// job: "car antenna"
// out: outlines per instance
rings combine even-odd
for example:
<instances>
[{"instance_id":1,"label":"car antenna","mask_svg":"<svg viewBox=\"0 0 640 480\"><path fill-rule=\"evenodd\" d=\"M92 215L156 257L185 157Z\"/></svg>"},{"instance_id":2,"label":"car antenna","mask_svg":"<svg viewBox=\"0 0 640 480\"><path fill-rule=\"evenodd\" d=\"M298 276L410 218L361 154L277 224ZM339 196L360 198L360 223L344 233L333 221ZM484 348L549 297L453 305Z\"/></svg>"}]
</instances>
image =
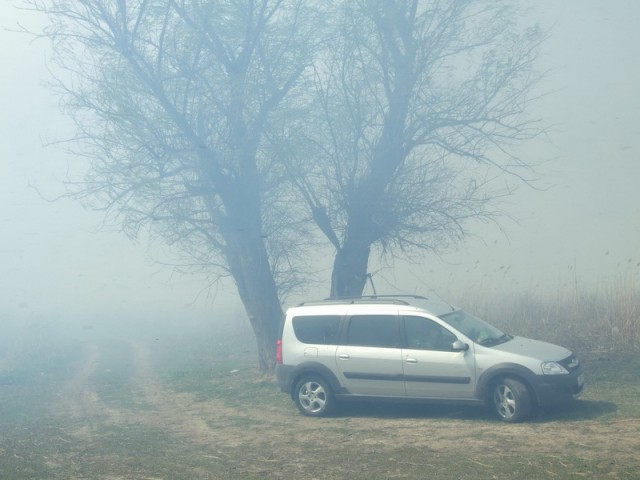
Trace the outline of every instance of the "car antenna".
<instances>
[{"instance_id":1,"label":"car antenna","mask_svg":"<svg viewBox=\"0 0 640 480\"><path fill-rule=\"evenodd\" d=\"M372 275L371 273L367 273L367 278L368 278L373 291L374 296L377 296L377 294L373 280Z\"/></svg>"}]
</instances>

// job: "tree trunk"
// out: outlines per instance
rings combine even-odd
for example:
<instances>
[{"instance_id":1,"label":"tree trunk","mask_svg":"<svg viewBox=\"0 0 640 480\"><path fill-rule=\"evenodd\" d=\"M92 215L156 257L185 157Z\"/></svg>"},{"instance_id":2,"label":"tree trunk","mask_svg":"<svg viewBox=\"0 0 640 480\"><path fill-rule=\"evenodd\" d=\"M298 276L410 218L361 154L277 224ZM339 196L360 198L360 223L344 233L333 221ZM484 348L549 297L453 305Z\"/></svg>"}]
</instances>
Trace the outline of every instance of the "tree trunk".
<instances>
[{"instance_id":1,"label":"tree trunk","mask_svg":"<svg viewBox=\"0 0 640 480\"><path fill-rule=\"evenodd\" d=\"M361 296L364 289L367 277L368 262L370 251L370 246L365 243L359 242L359 243L347 240L342 247L337 252L334 260L331 285L331 298Z\"/></svg>"},{"instance_id":2,"label":"tree trunk","mask_svg":"<svg viewBox=\"0 0 640 480\"><path fill-rule=\"evenodd\" d=\"M276 357L276 345L278 337L278 331L283 315L280 305L276 297L275 302L271 299L266 299L268 303L263 303L252 300L247 300L243 301L253 329L257 341L259 371L262 376L270 376L275 373Z\"/></svg>"},{"instance_id":3,"label":"tree trunk","mask_svg":"<svg viewBox=\"0 0 640 480\"><path fill-rule=\"evenodd\" d=\"M272 375L275 371L276 344L283 313L280 303L276 284L270 266L266 249L260 235L252 235L248 232L244 234L231 235L234 239L228 242L227 259L241 299L246 311L256 338L258 350L259 369L261 375Z\"/></svg>"}]
</instances>

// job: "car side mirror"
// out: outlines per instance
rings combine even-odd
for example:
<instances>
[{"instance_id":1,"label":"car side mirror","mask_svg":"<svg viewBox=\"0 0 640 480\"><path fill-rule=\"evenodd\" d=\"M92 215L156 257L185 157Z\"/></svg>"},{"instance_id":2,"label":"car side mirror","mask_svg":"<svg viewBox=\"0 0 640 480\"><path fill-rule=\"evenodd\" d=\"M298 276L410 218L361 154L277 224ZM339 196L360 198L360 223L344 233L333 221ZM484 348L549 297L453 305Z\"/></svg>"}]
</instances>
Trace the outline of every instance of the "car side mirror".
<instances>
[{"instance_id":1,"label":"car side mirror","mask_svg":"<svg viewBox=\"0 0 640 480\"><path fill-rule=\"evenodd\" d=\"M460 340L456 340L452 345L452 350L455 351L466 351L469 349L469 345L465 343Z\"/></svg>"}]
</instances>

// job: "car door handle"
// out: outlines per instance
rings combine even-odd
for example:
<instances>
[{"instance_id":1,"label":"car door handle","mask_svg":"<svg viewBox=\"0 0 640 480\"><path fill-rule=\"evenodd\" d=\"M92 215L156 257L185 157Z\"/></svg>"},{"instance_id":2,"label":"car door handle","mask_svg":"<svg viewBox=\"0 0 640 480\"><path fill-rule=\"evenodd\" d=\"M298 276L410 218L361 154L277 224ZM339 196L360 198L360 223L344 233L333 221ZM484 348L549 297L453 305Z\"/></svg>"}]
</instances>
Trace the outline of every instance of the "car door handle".
<instances>
[{"instance_id":1,"label":"car door handle","mask_svg":"<svg viewBox=\"0 0 640 480\"><path fill-rule=\"evenodd\" d=\"M344 354L339 354L338 358L339 357L341 359L346 360L350 358L350 355L348 354L346 354L342 353Z\"/></svg>"},{"instance_id":2,"label":"car door handle","mask_svg":"<svg viewBox=\"0 0 640 480\"><path fill-rule=\"evenodd\" d=\"M406 360L407 363L415 364L418 363L417 359L411 357L407 357Z\"/></svg>"}]
</instances>

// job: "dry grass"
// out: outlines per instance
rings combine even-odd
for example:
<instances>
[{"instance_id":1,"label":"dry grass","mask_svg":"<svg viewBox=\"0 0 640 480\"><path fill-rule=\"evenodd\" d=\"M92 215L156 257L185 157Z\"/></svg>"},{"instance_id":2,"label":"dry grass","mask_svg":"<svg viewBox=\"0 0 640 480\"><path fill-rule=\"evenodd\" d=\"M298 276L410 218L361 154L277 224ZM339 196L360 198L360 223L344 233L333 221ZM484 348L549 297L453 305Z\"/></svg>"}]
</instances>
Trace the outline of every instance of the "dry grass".
<instances>
[{"instance_id":1,"label":"dry grass","mask_svg":"<svg viewBox=\"0 0 640 480\"><path fill-rule=\"evenodd\" d=\"M617 354L624 355L640 352L640 288L630 281L621 281L608 286L600 292L585 292L574 289L544 295L528 292L501 298L481 296L477 293L470 295L462 295L454 302L510 333L527 337L538 339L565 346L584 356Z\"/></svg>"},{"instance_id":2,"label":"dry grass","mask_svg":"<svg viewBox=\"0 0 640 480\"><path fill-rule=\"evenodd\" d=\"M587 389L582 399L566 408L542 412L530 422L512 426L498 422L484 410L444 406L404 406L369 404L348 405L332 418L312 419L299 415L292 401L269 380L258 380L251 338L194 331L177 335L155 331L147 338L66 340L47 334L34 343L0 341L0 479L289 479L411 479L430 478L489 479L594 478L637 479L640 450L640 393L638 356L640 324L637 315L640 298L631 284L622 283L597 294L571 293L546 297L524 294L498 300L467 298L456 303L511 332L564 345L586 358Z\"/></svg>"}]
</instances>

